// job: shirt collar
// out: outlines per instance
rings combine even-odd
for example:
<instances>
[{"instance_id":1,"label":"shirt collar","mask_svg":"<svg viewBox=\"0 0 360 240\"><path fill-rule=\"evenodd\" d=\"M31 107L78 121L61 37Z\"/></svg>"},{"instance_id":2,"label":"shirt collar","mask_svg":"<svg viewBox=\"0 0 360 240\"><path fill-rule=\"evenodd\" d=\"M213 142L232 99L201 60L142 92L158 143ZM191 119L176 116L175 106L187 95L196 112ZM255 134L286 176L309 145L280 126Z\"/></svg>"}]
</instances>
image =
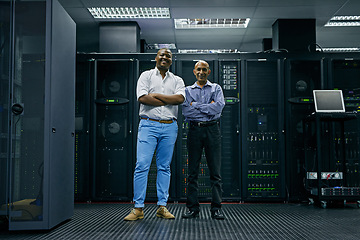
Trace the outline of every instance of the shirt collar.
<instances>
[{"instance_id":1,"label":"shirt collar","mask_svg":"<svg viewBox=\"0 0 360 240\"><path fill-rule=\"evenodd\" d=\"M199 88L201 87L197 84L197 80L191 87L192 88ZM204 87L209 86L210 86L214 83L211 83L208 79L206 83L204 86Z\"/></svg>"},{"instance_id":2,"label":"shirt collar","mask_svg":"<svg viewBox=\"0 0 360 240\"><path fill-rule=\"evenodd\" d=\"M155 69L154 68L156 75L161 75L161 74L158 68L156 66ZM170 74L169 70L168 70L165 75L165 77L169 75Z\"/></svg>"}]
</instances>

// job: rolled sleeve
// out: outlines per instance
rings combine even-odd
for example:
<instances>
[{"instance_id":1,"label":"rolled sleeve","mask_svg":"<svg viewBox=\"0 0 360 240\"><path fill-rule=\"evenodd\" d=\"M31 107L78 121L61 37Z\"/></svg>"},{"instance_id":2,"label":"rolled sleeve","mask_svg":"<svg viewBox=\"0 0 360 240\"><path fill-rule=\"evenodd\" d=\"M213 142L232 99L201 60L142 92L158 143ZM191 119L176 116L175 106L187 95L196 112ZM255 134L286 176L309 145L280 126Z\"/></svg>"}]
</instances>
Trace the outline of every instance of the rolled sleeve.
<instances>
[{"instance_id":1,"label":"rolled sleeve","mask_svg":"<svg viewBox=\"0 0 360 240\"><path fill-rule=\"evenodd\" d=\"M175 94L178 94L183 96L184 98L185 99L186 99L185 86L183 79L177 76L175 76L177 81L176 80L176 85Z\"/></svg>"},{"instance_id":2,"label":"rolled sleeve","mask_svg":"<svg viewBox=\"0 0 360 240\"><path fill-rule=\"evenodd\" d=\"M149 93L149 72L143 72L140 76L137 83L137 89L136 91L137 95L137 99L138 101L140 97Z\"/></svg>"}]
</instances>

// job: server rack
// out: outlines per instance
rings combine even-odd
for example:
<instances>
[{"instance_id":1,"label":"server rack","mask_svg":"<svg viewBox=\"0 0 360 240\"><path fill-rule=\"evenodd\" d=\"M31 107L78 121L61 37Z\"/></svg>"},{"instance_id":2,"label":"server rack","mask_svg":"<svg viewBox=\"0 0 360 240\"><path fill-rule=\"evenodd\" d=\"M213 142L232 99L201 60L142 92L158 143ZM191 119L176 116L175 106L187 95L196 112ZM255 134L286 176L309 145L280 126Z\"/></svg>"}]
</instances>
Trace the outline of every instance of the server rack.
<instances>
[{"instance_id":1,"label":"server rack","mask_svg":"<svg viewBox=\"0 0 360 240\"><path fill-rule=\"evenodd\" d=\"M91 104L92 108L91 117L91 136L92 140L91 145L91 150L92 177L93 175L92 189L93 199L98 200L127 200L131 199L130 193L131 185L131 173L132 165L130 164L133 157L133 114L131 106L133 105L134 97L134 70L135 64L133 59L110 59L106 58L97 58L94 60L95 68L91 98Z\"/></svg>"},{"instance_id":2,"label":"server rack","mask_svg":"<svg viewBox=\"0 0 360 240\"><path fill-rule=\"evenodd\" d=\"M284 157L284 138L283 133L284 127L282 101L281 95L283 91L283 61L280 59L258 58L257 59L249 58L242 61L241 97L242 129L242 190L243 201L281 201L285 200L285 192L284 183L285 173L284 168L285 164Z\"/></svg>"},{"instance_id":3,"label":"server rack","mask_svg":"<svg viewBox=\"0 0 360 240\"><path fill-rule=\"evenodd\" d=\"M241 147L240 140L241 133L240 108L240 74L241 76L240 67L240 60L219 60L219 83L222 87L225 99L225 104L221 118L221 128L222 140L221 144L222 148L222 163L221 172L223 183L223 198L226 200L230 200L239 201L241 197L241 179L238 174L241 170L240 151Z\"/></svg>"},{"instance_id":4,"label":"server rack","mask_svg":"<svg viewBox=\"0 0 360 240\"><path fill-rule=\"evenodd\" d=\"M172 67L171 71L182 77L187 85L193 84L196 80L192 72L196 59L203 59L209 62L213 72L209 79L222 85L227 102L221 120L222 137L224 192L224 200L263 201L282 200L297 201L306 200L308 196L303 184L306 177L304 162L303 130L300 122L305 116L313 111L312 94L313 89L331 88L350 89L342 84L356 83L356 70L340 70L334 67L339 65L341 61L347 63L352 61L356 64L356 60L348 60L349 55L317 53L301 54L275 53L277 54L174 54ZM186 126L179 111L179 134L171 167L172 175L169 201L183 201L186 197L186 179L187 175L186 154ZM134 59L134 86L141 72L155 67L154 61L156 54L84 54L86 58L103 59ZM222 70L222 66L236 67L238 90L225 89L233 84L222 80L226 74ZM346 133L353 149L348 154L352 155L354 160L350 163L355 177L358 172L354 131L345 127ZM138 118L138 103L134 100L132 104L133 130L132 142L133 153L135 153ZM206 161L202 162L204 181L202 185L202 201L208 201L210 197L210 183L205 181L208 177ZM128 178L130 182L127 188L128 194L120 199L132 199L132 179L136 156L133 154L132 158L127 161L131 168ZM151 181L154 187L148 186L147 201L156 201L155 184L155 177L149 174L149 185ZM356 86L353 86L355 95L349 95L346 101L356 109ZM269 159L261 159L259 153L265 152L278 156ZM348 83L343 82L341 77L348 71L352 77ZM156 174L156 168L149 171ZM264 95L263 90L272 96ZM340 84L336 85L331 85L334 81ZM268 189L264 184L270 184ZM277 192L271 196L271 191ZM230 167L234 172L229 171Z\"/></svg>"},{"instance_id":5,"label":"server rack","mask_svg":"<svg viewBox=\"0 0 360 240\"><path fill-rule=\"evenodd\" d=\"M9 167L9 163L8 158L11 152L9 148L10 142L10 128L9 124L11 115L10 108L10 79L11 79L9 70L11 67L11 57L9 53L11 48L10 35L11 37L11 15L12 9L10 3L12 2L8 1L6 2L2 2L0 9L0 21L2 24L2 28L0 28L0 42L2 43L2 47L0 50L0 99L1 103L0 126L0 195L0 206L8 203L9 194L8 189ZM5 210L0 209L0 216L5 216L9 213Z\"/></svg>"},{"instance_id":6,"label":"server rack","mask_svg":"<svg viewBox=\"0 0 360 240\"><path fill-rule=\"evenodd\" d=\"M8 139L6 158L7 165L5 175L7 179L1 185L6 184L6 198L5 203L1 201L0 214L7 216L9 230L18 230L50 229L71 217L73 213L73 175L75 123L75 37L76 31L74 22L56 0L30 2L18 2L10 7L13 24L9 29L9 52L4 53L9 60L6 67L8 86L5 102L9 103L7 111L9 118L7 124L7 132L2 133L2 139Z\"/></svg>"},{"instance_id":7,"label":"server rack","mask_svg":"<svg viewBox=\"0 0 360 240\"><path fill-rule=\"evenodd\" d=\"M329 59L329 84L331 89L340 89L343 93L346 111L360 113L360 85L359 81L360 77L360 57L355 58L350 56L338 56L340 57ZM347 178L347 185L355 187L359 187L360 183L360 173L359 169L360 161L360 154L359 130L355 121L346 122L344 131L345 137L345 147L346 151L345 153L347 172L346 174Z\"/></svg>"},{"instance_id":8,"label":"server rack","mask_svg":"<svg viewBox=\"0 0 360 240\"><path fill-rule=\"evenodd\" d=\"M328 73L329 78L327 89L341 89L343 92L345 105L347 114L340 118L333 116L331 118L317 117L316 128L316 139L321 141L321 145L317 142L317 152L316 159L318 163L317 171L313 172L307 173L307 185L311 195L324 209L330 203L346 203L346 200L355 201L359 204L360 191L359 186L360 181L359 174L359 127L358 112L360 103L358 89L359 85L357 80L360 75L359 60L351 54L337 54L331 56L327 59ZM313 156L310 151L307 155Z\"/></svg>"},{"instance_id":9,"label":"server rack","mask_svg":"<svg viewBox=\"0 0 360 240\"><path fill-rule=\"evenodd\" d=\"M75 114L75 148L74 171L74 195L75 201L90 201L91 197L90 184L92 177L89 173L91 165L90 162L90 121L90 86L91 81L94 77L94 59L79 59L78 57L76 71L76 91Z\"/></svg>"},{"instance_id":10,"label":"server rack","mask_svg":"<svg viewBox=\"0 0 360 240\"><path fill-rule=\"evenodd\" d=\"M315 89L319 89L323 88L327 78L326 73L326 64L321 56L315 56L299 57L296 58L292 57L285 60L285 111L286 133L287 144L286 145L286 170L287 174L286 179L286 186L288 195L286 200L293 201L307 201L307 191L304 184L306 179L305 157L303 124L303 119L314 111L313 95L312 91Z\"/></svg>"},{"instance_id":11,"label":"server rack","mask_svg":"<svg viewBox=\"0 0 360 240\"><path fill-rule=\"evenodd\" d=\"M350 171L352 167L348 163L346 156L347 155L346 142L349 140L345 138L345 122L355 120L356 124L360 126L357 113L314 113L304 119L304 134L305 156L305 163L307 168L311 170L306 173L306 186L309 191L310 199L325 208L327 207L327 203L346 203L346 200L356 200L360 206L360 188L350 185L352 181L349 181L348 174L351 177ZM308 149L316 149L316 154L314 154ZM315 130L315 137L310 133ZM314 125L310 124L314 121Z\"/></svg>"}]
</instances>

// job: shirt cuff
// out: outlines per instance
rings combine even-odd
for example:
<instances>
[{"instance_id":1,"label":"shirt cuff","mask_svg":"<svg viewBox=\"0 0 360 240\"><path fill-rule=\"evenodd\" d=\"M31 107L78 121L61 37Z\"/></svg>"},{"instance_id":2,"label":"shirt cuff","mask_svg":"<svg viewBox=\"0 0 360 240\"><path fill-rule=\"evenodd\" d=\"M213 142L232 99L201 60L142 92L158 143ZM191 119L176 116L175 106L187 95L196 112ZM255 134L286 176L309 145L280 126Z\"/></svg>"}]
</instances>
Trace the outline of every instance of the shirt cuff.
<instances>
[{"instance_id":1,"label":"shirt cuff","mask_svg":"<svg viewBox=\"0 0 360 240\"><path fill-rule=\"evenodd\" d=\"M186 94L184 92L180 91L181 92L176 92L175 95L181 95L185 98L183 99L186 100Z\"/></svg>"},{"instance_id":2,"label":"shirt cuff","mask_svg":"<svg viewBox=\"0 0 360 240\"><path fill-rule=\"evenodd\" d=\"M196 109L200 108L199 107L197 102L192 102L191 106L195 108Z\"/></svg>"},{"instance_id":3,"label":"shirt cuff","mask_svg":"<svg viewBox=\"0 0 360 240\"><path fill-rule=\"evenodd\" d=\"M139 100L139 98L143 96L148 94L148 92L144 90L137 93L137 100Z\"/></svg>"}]
</instances>

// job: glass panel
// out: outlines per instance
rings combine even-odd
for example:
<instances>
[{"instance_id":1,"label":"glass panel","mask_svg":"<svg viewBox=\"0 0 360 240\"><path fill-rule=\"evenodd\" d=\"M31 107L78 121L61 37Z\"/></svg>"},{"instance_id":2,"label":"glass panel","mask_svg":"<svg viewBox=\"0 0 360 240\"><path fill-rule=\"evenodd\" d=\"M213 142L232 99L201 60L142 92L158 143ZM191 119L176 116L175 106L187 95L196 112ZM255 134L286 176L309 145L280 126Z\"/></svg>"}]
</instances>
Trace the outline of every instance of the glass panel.
<instances>
[{"instance_id":1,"label":"glass panel","mask_svg":"<svg viewBox=\"0 0 360 240\"><path fill-rule=\"evenodd\" d=\"M90 92L90 83L89 79L92 77L90 73L93 68L93 62L85 61L78 61L76 66L77 70L76 81L76 94L75 117L75 143L74 182L74 193L75 201L84 201L89 199L90 195L89 187L90 181L89 170L90 172L89 159L89 126L90 102L89 98Z\"/></svg>"},{"instance_id":2,"label":"glass panel","mask_svg":"<svg viewBox=\"0 0 360 240\"><path fill-rule=\"evenodd\" d=\"M246 162L244 162L246 169L244 173L244 187L246 187L245 193L246 199L254 199L279 198L283 187L281 184L282 173L280 172L281 166L279 151L278 118L278 82L277 61L271 61L261 62L255 61L249 61L247 64L247 70L246 75L247 87L246 92L247 96L247 119L248 123L247 142L247 153Z\"/></svg>"},{"instance_id":3,"label":"glass panel","mask_svg":"<svg viewBox=\"0 0 360 240\"><path fill-rule=\"evenodd\" d=\"M360 113L360 59L354 60L332 60L333 83L334 89L341 89L343 93L346 110L348 112L354 111ZM358 120L345 121L344 127L345 143L346 146L345 151L346 166L347 170L345 179L346 179L345 185L351 187L360 187L360 178L359 174L360 170L359 163L359 149L360 145L359 130L359 125ZM340 149L341 142L336 142L336 149Z\"/></svg>"},{"instance_id":4,"label":"glass panel","mask_svg":"<svg viewBox=\"0 0 360 240\"><path fill-rule=\"evenodd\" d=\"M13 102L22 105L24 109L23 113L19 115L13 115L12 134L13 134L12 149L11 172L10 221L41 221L43 217L42 196L43 172L44 150L43 151L44 139L44 99L45 77L45 40L46 18L46 5L45 1L28 1L24 2L16 1L15 5L14 64L14 78L12 84L13 98Z\"/></svg>"},{"instance_id":5,"label":"glass panel","mask_svg":"<svg viewBox=\"0 0 360 240\"><path fill-rule=\"evenodd\" d=\"M220 81L219 83L223 89L225 100L225 106L222 112L221 121L222 145L222 162L221 166L222 170L221 174L223 185L223 198L233 198L240 197L240 178L239 174L240 168L239 139L240 133L240 103L239 94L240 66L238 61L225 61L220 63Z\"/></svg>"},{"instance_id":6,"label":"glass panel","mask_svg":"<svg viewBox=\"0 0 360 240\"><path fill-rule=\"evenodd\" d=\"M321 83L322 73L321 66L322 64L320 60L289 60L287 63L287 71L288 79L286 80L287 88L287 97L286 101L287 107L287 111L286 115L288 123L286 149L287 147L287 169L289 192L290 198L295 201L299 200L301 201L307 199L307 193L303 182L305 174L304 163L305 160L304 145L303 119L310 114L315 111L313 101L313 89L321 89ZM306 152L314 155L316 151L314 148L311 152L310 147Z\"/></svg>"},{"instance_id":7,"label":"glass panel","mask_svg":"<svg viewBox=\"0 0 360 240\"><path fill-rule=\"evenodd\" d=\"M95 164L96 174L96 197L109 200L126 198L130 187L129 183L132 178L128 176L131 171L129 161L131 154L131 135L129 134L130 122L130 92L129 85L132 79L131 71L132 65L131 61L123 60L103 61L99 60L96 65L97 69L96 96L96 156Z\"/></svg>"},{"instance_id":8,"label":"glass panel","mask_svg":"<svg viewBox=\"0 0 360 240\"><path fill-rule=\"evenodd\" d=\"M0 171L0 217L3 215L7 215L7 208L6 210L7 203L8 169L9 147L8 142L9 144L9 129L8 125L9 121L9 89L10 75L9 77L10 61L9 57L10 55L10 15L11 17L10 1L1 1L0 4L0 104Z\"/></svg>"}]
</instances>

